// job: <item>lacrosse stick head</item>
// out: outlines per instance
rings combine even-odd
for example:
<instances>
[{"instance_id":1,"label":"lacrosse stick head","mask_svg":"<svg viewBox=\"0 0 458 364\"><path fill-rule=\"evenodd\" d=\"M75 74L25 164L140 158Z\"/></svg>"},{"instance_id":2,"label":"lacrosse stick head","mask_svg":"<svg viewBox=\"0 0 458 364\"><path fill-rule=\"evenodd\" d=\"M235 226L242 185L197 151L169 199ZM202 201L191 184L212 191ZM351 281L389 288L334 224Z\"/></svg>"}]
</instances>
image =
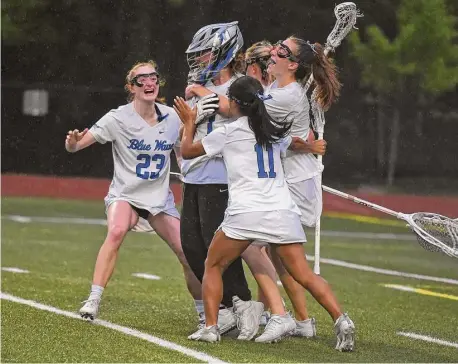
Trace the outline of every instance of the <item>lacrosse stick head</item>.
<instances>
[{"instance_id":1,"label":"lacrosse stick head","mask_svg":"<svg viewBox=\"0 0 458 364\"><path fill-rule=\"evenodd\" d=\"M411 215L407 215L405 219L409 224L411 229L413 230L417 237L418 243L426 250L434 252L442 252L452 257L458 258L458 221L439 214L423 212L419 212Z\"/></svg>"},{"instance_id":2,"label":"lacrosse stick head","mask_svg":"<svg viewBox=\"0 0 458 364\"><path fill-rule=\"evenodd\" d=\"M355 3L351 2L345 2L335 6L334 13L337 19L336 23L332 31L328 37L325 45L327 49L333 50L341 44L341 42L352 29L355 28L356 22L358 17L363 17L362 13L358 10Z\"/></svg>"}]
</instances>

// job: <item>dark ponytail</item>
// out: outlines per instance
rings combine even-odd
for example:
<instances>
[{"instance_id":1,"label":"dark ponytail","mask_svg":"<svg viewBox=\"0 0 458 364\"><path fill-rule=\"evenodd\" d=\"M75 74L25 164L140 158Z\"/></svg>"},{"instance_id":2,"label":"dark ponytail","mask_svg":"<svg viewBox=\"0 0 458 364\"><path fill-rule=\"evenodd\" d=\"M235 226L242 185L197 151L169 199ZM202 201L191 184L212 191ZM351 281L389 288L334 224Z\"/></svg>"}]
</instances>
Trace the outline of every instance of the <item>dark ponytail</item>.
<instances>
[{"instance_id":1,"label":"dark ponytail","mask_svg":"<svg viewBox=\"0 0 458 364\"><path fill-rule=\"evenodd\" d=\"M340 91L341 85L337 76L337 68L330 58L325 55L323 46L319 43L312 44L299 38L293 37L289 37L297 45L297 54L296 56L299 60L299 65L295 75L298 80L305 86L311 69L316 87L316 95L318 103L324 111L328 110L340 95Z\"/></svg>"},{"instance_id":2,"label":"dark ponytail","mask_svg":"<svg viewBox=\"0 0 458 364\"><path fill-rule=\"evenodd\" d=\"M264 104L263 88L261 84L257 79L247 76L243 76L234 81L230 87L228 92L229 98L238 104L241 114L248 117L248 122L250 129L254 132L257 143L264 147L270 143L274 143L288 134L292 124L293 123L284 121L280 122L272 118L268 113Z\"/></svg>"}]
</instances>

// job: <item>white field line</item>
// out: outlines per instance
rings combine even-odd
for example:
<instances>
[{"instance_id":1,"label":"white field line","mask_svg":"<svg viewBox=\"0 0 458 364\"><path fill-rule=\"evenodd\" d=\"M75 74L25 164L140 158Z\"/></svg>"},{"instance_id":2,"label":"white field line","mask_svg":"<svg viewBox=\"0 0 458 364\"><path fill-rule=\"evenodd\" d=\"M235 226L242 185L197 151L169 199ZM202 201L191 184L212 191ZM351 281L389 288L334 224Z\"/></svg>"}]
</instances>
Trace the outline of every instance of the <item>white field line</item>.
<instances>
[{"instance_id":1,"label":"white field line","mask_svg":"<svg viewBox=\"0 0 458 364\"><path fill-rule=\"evenodd\" d=\"M133 276L146 279L153 280L160 280L161 278L162 277L158 277L160 276L144 273L133 273L132 276Z\"/></svg>"},{"instance_id":2,"label":"white field line","mask_svg":"<svg viewBox=\"0 0 458 364\"><path fill-rule=\"evenodd\" d=\"M180 353L199 360L210 363L226 363L226 362L199 351L193 350L169 341L161 339L146 333L141 332L137 330L112 323L104 320L96 319L91 323L101 326L120 332L127 335L133 336L165 348L176 351ZM26 305L41 310L46 311L71 318L80 320L84 320L77 314L72 312L66 311L50 306L38 303L34 301L24 299L0 292L1 299L7 300L13 302Z\"/></svg>"},{"instance_id":3,"label":"white field line","mask_svg":"<svg viewBox=\"0 0 458 364\"><path fill-rule=\"evenodd\" d=\"M332 259L320 258L320 263L323 263L353 269L364 271L377 273L386 275L397 276L416 279L446 283L458 285L458 280L447 278L437 277L397 271L379 268L363 265ZM314 256L306 255L306 258L311 261L314 261Z\"/></svg>"},{"instance_id":4,"label":"white field line","mask_svg":"<svg viewBox=\"0 0 458 364\"><path fill-rule=\"evenodd\" d=\"M29 271L27 270L22 269L15 267L2 267L1 270L14 273L29 273Z\"/></svg>"},{"instance_id":5,"label":"white field line","mask_svg":"<svg viewBox=\"0 0 458 364\"><path fill-rule=\"evenodd\" d=\"M416 288L408 286L401 285L395 284L383 284L382 286L389 288L398 290L402 291L415 293L428 296L441 298L453 300L458 301L458 296L441 293L428 290L420 288Z\"/></svg>"},{"instance_id":6,"label":"white field line","mask_svg":"<svg viewBox=\"0 0 458 364\"><path fill-rule=\"evenodd\" d=\"M397 334L403 336L418 340L434 343L441 345L453 347L458 348L458 343L454 342L451 342L439 339L434 337L408 332L397 332Z\"/></svg>"},{"instance_id":7,"label":"white field line","mask_svg":"<svg viewBox=\"0 0 458 364\"><path fill-rule=\"evenodd\" d=\"M46 217L34 216L12 215L4 215L2 218L21 223L29 223L33 222L44 223L71 224L99 225L106 226L106 220L104 219L83 218L63 217ZM321 231L322 236L349 238L368 239L389 240L410 241L414 241L415 237L411 234L402 234L357 232L335 231L326 231Z\"/></svg>"},{"instance_id":8,"label":"white field line","mask_svg":"<svg viewBox=\"0 0 458 364\"><path fill-rule=\"evenodd\" d=\"M106 226L106 219L79 218L69 217L49 217L33 216L11 215L2 216L2 217L15 222L22 223L29 223L33 222L46 223L69 224L99 225Z\"/></svg>"}]
</instances>

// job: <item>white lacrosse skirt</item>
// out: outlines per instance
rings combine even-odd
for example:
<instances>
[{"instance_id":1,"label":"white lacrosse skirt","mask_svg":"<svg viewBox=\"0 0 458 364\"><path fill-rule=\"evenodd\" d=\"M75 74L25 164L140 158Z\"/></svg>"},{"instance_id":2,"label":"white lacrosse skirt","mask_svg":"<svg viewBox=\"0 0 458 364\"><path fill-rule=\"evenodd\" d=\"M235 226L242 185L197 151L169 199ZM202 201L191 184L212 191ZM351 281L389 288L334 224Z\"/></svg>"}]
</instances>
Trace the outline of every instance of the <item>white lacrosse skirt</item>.
<instances>
[{"instance_id":1,"label":"white lacrosse skirt","mask_svg":"<svg viewBox=\"0 0 458 364\"><path fill-rule=\"evenodd\" d=\"M315 227L316 223L321 217L323 206L321 180L321 173L311 178L301 181L293 183L289 183L288 186L293 200L299 208L301 212L301 220L302 224L308 227Z\"/></svg>"},{"instance_id":2,"label":"white lacrosse skirt","mask_svg":"<svg viewBox=\"0 0 458 364\"><path fill-rule=\"evenodd\" d=\"M232 215L226 214L224 220L219 228L224 232L226 236L233 239L255 241L262 243L279 244L302 243L306 242L306 237L300 219L300 215L295 212L287 210L279 210L275 211L260 211L236 214Z\"/></svg>"}]
</instances>

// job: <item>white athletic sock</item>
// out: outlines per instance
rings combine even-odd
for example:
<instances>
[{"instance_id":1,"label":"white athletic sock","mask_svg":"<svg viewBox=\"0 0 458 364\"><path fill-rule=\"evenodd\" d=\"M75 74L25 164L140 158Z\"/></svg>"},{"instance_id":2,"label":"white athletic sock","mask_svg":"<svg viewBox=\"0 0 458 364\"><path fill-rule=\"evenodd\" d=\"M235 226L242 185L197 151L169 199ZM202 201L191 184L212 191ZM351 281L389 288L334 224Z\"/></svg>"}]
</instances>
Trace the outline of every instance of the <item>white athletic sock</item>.
<instances>
[{"instance_id":1,"label":"white athletic sock","mask_svg":"<svg viewBox=\"0 0 458 364\"><path fill-rule=\"evenodd\" d=\"M198 314L203 314L204 312L204 305L203 300L194 300L196 310Z\"/></svg>"},{"instance_id":2,"label":"white athletic sock","mask_svg":"<svg viewBox=\"0 0 458 364\"><path fill-rule=\"evenodd\" d=\"M91 291L90 295L88 299L90 300L95 299L99 299L100 301L103 291L104 291L104 287L96 285L92 285L91 287Z\"/></svg>"}]
</instances>

